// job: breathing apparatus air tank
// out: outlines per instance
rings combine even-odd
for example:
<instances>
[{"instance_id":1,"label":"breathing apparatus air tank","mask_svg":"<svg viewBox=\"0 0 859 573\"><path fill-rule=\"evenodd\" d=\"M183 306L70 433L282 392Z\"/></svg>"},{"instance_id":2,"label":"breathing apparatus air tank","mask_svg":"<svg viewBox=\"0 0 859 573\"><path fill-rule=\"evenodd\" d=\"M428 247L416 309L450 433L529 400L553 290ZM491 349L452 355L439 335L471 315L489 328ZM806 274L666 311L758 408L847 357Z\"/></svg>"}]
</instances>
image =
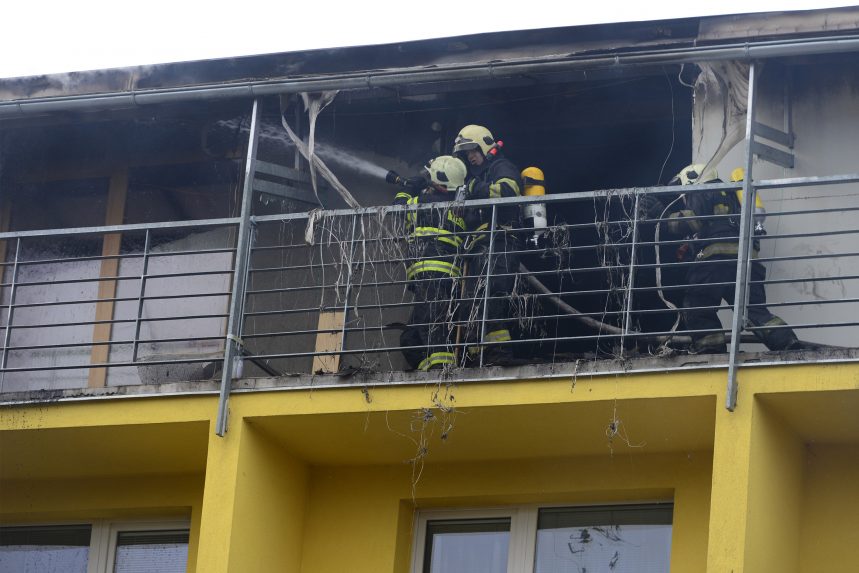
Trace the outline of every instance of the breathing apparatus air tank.
<instances>
[{"instance_id":1,"label":"breathing apparatus air tank","mask_svg":"<svg viewBox=\"0 0 859 573\"><path fill-rule=\"evenodd\" d=\"M754 228L755 234L765 234L764 224L766 217L766 211L760 193L755 193L754 218L755 224ZM733 169L731 176L731 182L742 182L745 176L744 169L740 167ZM739 204L742 205L743 193L741 188L735 191Z\"/></svg>"},{"instance_id":2,"label":"breathing apparatus air tank","mask_svg":"<svg viewBox=\"0 0 859 573\"><path fill-rule=\"evenodd\" d=\"M533 228L534 232L532 236L527 242L539 247L541 238L545 236L547 231L547 218L546 205L543 203L531 203L525 205L523 209L524 226ZM525 169L520 173L524 184L524 196L532 197L545 195L545 184L543 171L538 168L533 166Z\"/></svg>"}]
</instances>

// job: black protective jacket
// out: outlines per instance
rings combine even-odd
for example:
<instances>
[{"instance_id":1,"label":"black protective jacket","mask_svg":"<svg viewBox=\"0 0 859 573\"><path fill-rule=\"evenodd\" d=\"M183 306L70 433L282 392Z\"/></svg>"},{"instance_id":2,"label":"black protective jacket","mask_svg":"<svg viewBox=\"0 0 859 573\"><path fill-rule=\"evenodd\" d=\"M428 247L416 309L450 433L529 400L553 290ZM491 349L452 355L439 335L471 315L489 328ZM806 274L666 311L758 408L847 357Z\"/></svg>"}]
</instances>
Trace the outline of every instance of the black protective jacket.
<instances>
[{"instance_id":1,"label":"black protective jacket","mask_svg":"<svg viewBox=\"0 0 859 573\"><path fill-rule=\"evenodd\" d=\"M441 207L406 212L406 230L408 237L410 258L414 259L407 269L407 275L410 279L426 273L460 276L460 270L454 256L460 251L465 240L466 222L453 210L446 207ZM396 194L394 205L411 205L449 202L453 200L452 194L437 192L428 187L422 191L405 189Z\"/></svg>"},{"instance_id":2,"label":"black protective jacket","mask_svg":"<svg viewBox=\"0 0 859 573\"><path fill-rule=\"evenodd\" d=\"M671 215L670 219L681 217L714 217L706 219L669 220L669 231L678 234L683 234L684 229L700 241L695 243L695 248L701 258L708 258L713 255L732 256L737 254L741 205L734 190L715 190L711 191L688 193L685 197L686 208ZM753 247L755 251L759 250L759 241L755 240Z\"/></svg>"},{"instance_id":3,"label":"black protective jacket","mask_svg":"<svg viewBox=\"0 0 859 573\"><path fill-rule=\"evenodd\" d=\"M522 183L519 169L509 160L500 154L487 156L483 164L479 167L469 166L469 177L466 183L467 189L467 199L473 200L484 199L516 197L521 195ZM515 228L522 228L520 205L509 205L498 208L497 217L497 223L498 227ZM477 209L469 210L466 216L466 221L469 231L487 230L491 223L491 208L484 207ZM477 244L488 242L485 235L475 235L474 239Z\"/></svg>"}]
</instances>

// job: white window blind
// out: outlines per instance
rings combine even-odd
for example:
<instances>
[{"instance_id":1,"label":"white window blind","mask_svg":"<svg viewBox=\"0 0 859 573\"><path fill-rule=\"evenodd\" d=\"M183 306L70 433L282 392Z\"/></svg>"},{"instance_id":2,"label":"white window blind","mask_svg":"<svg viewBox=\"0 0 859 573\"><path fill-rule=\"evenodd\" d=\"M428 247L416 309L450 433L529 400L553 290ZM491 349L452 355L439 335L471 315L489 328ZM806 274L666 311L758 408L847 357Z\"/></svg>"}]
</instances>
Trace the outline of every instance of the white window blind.
<instances>
[{"instance_id":1,"label":"white window blind","mask_svg":"<svg viewBox=\"0 0 859 573\"><path fill-rule=\"evenodd\" d=\"M120 531L117 538L114 573L185 573L188 556L188 546L189 532L185 530L172 530L170 531Z\"/></svg>"}]
</instances>

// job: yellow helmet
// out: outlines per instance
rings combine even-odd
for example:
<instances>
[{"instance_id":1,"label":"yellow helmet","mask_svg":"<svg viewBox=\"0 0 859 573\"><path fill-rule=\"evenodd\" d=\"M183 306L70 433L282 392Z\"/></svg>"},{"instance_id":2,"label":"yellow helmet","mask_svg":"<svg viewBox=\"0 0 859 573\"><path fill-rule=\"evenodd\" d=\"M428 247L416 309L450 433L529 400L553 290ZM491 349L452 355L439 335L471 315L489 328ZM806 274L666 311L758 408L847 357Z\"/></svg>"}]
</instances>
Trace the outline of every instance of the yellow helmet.
<instances>
[{"instance_id":1,"label":"yellow helmet","mask_svg":"<svg viewBox=\"0 0 859 573\"><path fill-rule=\"evenodd\" d=\"M706 166L703 164L691 164L681 170L668 184L671 185L683 184L681 185L698 184L702 184L716 181L719 175L715 169L711 169L702 175L702 172Z\"/></svg>"},{"instance_id":2,"label":"yellow helmet","mask_svg":"<svg viewBox=\"0 0 859 573\"><path fill-rule=\"evenodd\" d=\"M424 168L428 173L432 182L441 185L448 191L454 191L458 188L464 185L467 173L467 169L464 163L459 159L452 156L446 155L433 158L426 164Z\"/></svg>"},{"instance_id":3,"label":"yellow helmet","mask_svg":"<svg viewBox=\"0 0 859 573\"><path fill-rule=\"evenodd\" d=\"M468 125L460 130L454 142L453 152L456 153L466 152L472 149L480 149L485 157L488 155L490 150L496 146L496 143L491 132L485 127L477 125Z\"/></svg>"}]
</instances>

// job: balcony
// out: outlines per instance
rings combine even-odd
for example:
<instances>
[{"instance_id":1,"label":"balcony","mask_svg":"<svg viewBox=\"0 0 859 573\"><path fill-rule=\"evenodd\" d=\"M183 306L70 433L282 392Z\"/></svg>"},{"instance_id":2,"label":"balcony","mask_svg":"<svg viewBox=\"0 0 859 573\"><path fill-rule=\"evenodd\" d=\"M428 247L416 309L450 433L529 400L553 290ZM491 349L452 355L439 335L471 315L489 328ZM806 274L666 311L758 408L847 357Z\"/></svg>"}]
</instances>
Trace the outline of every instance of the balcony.
<instances>
[{"instance_id":1,"label":"balcony","mask_svg":"<svg viewBox=\"0 0 859 573\"><path fill-rule=\"evenodd\" d=\"M23 120L7 149L14 174L5 176L19 224L0 234L2 277L0 391L8 402L170 393L221 392L222 411L229 392L312 387L587 376L642 371L726 369L732 407L738 369L765 365L853 360L859 304L855 216L859 178L847 153L826 153L852 140L854 92L833 89L827 109L845 108L845 115L816 117L816 85L849 85L853 78L834 42L816 66L786 58L770 61L763 77L750 65L745 145L721 148L729 128L708 130L722 107L695 93L681 99L684 67L668 53L657 56L675 72L632 64L620 83L607 71L591 77L542 70L534 77L553 106L533 107L531 86L506 77L498 87L466 89L456 82L421 85L396 95L371 87L344 96L341 115L322 116L316 130L346 148L370 147L363 158L319 155L356 169L348 182L354 197L314 158L318 181L312 181L307 145L295 142L310 135L295 97L277 96L216 104L202 111L179 102L146 110L118 110L107 118L49 122L34 129ZM452 203L417 209L483 210L492 221L498 209L545 202L550 219L546 230L495 228L481 232L490 246L485 254L464 250L450 258L465 271L455 282L444 327L455 364L439 372L410 372L402 350L424 350L399 340L415 302L404 270L411 256L405 222L409 208L388 206L397 190L381 181L387 168L408 169L447 148L447 130L462 123L455 105L492 108L518 138L521 156L541 162L554 177L547 196ZM689 162L694 142L696 154L746 169L747 181L682 186L682 194L743 192L743 215L682 216L679 188L655 185ZM696 259L706 242L688 233L670 234L668 216L683 224L732 218L740 230L739 259ZM493 294L485 286L498 277L489 261L511 254L491 247L504 234L519 237L522 266L506 274L516 284L510 296ZM716 305L691 305L685 296L717 283L733 292ZM794 331L802 343L774 351L761 344L763 334ZM722 334L728 342L725 353L696 352L691 339ZM691 311L717 311L720 323L693 329L682 318ZM754 196L766 204L765 233L755 231ZM511 326L512 340L496 341L486 337L498 322ZM787 322L762 325L748 318L767 309ZM511 307L503 319L492 318L486 308L500 300ZM403 133L418 122L431 126L408 143ZM508 348L512 356L499 365L490 355L495 348ZM689 280L718 267L720 280ZM366 131L366 117L379 117L376 133ZM498 93L524 95L496 103ZM663 138L667 154L649 147ZM123 210L121 188L134 203ZM606 134L599 141L583 137L586 132ZM450 109L427 103L450 99ZM656 199L664 210L645 209Z\"/></svg>"},{"instance_id":2,"label":"balcony","mask_svg":"<svg viewBox=\"0 0 859 573\"><path fill-rule=\"evenodd\" d=\"M587 375L652 370L717 368L856 359L859 354L848 347L856 335L857 276L841 263L859 255L848 247L859 230L852 222L857 205L816 201L815 189L859 182L859 175L755 181L756 192L802 193L804 208L771 208L765 222L771 233L755 236L768 275L763 280L741 272L738 292L753 284L767 289L767 307L790 324L769 329L793 329L806 344L799 350L769 353L755 336L763 328L723 319L724 327L694 332L740 337L729 355L690 354L690 333L679 318L684 293L713 284L687 282L688 269L729 265L733 275L737 261L676 260L677 248L702 241L683 237L666 238L666 219L650 218L635 206L654 196L665 206L678 197L677 187L653 187L443 204L417 207L384 207L198 221L3 233L8 250L3 291L2 392L11 400L153 392L212 391L220 380L228 344L234 343L233 389L253 389L355 384L409 383L435 379L468 380ZM406 211L418 209L492 210L509 203L521 205L543 201L556 220L541 235L540 246L523 246L511 304L513 340L495 343L484 339L494 322L487 317L487 260L505 253L463 253L449 257L469 269L455 284L446 325L458 364L441 372L407 372L399 337L414 302L404 270L409 256L404 222ZM512 364L491 367L484 356L494 345L512 348ZM685 194L736 191L737 182L683 186ZM120 246L116 255L90 254L111 243ZM497 230L531 239L534 229ZM809 231L822 216L830 222L829 229ZM734 306L724 301L715 310L730 316ZM711 221L723 216L678 218ZM765 303L746 303L747 312Z\"/></svg>"}]
</instances>

